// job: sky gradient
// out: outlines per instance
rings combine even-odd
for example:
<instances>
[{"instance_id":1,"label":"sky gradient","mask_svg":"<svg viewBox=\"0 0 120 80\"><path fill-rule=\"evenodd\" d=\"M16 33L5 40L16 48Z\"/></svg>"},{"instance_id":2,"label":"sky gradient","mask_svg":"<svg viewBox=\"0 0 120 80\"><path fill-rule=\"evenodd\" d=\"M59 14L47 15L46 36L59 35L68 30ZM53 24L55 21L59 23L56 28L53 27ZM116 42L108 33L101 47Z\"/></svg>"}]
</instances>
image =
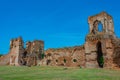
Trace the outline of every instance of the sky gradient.
<instances>
[{"instance_id":1,"label":"sky gradient","mask_svg":"<svg viewBox=\"0 0 120 80\"><path fill-rule=\"evenodd\" d=\"M9 45L10 41L12 38L16 38L20 36L23 38L24 42L29 41L27 40L32 41L36 39L39 40L44 40L45 42L45 49L52 48L56 48L70 46L80 45L84 44L85 40L85 36L89 33L89 26L87 21L88 17L89 16L94 15L103 11L105 11L113 17L114 22L115 34L118 36L116 37L120 37L120 11L120 1L118 0L71 0L0 0L0 53L4 53L2 54L8 53L9 49Z\"/></svg>"}]
</instances>

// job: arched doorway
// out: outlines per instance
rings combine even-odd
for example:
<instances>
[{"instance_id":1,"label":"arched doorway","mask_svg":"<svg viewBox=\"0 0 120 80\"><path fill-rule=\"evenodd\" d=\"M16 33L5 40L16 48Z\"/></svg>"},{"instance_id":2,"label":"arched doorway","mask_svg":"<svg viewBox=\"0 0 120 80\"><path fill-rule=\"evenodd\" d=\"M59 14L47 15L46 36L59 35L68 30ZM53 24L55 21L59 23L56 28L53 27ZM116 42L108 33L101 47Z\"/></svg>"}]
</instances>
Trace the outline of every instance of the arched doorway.
<instances>
[{"instance_id":1,"label":"arched doorway","mask_svg":"<svg viewBox=\"0 0 120 80\"><path fill-rule=\"evenodd\" d=\"M100 68L103 68L104 62L103 54L102 50L102 46L100 41L98 41L97 46L97 61Z\"/></svg>"}]
</instances>

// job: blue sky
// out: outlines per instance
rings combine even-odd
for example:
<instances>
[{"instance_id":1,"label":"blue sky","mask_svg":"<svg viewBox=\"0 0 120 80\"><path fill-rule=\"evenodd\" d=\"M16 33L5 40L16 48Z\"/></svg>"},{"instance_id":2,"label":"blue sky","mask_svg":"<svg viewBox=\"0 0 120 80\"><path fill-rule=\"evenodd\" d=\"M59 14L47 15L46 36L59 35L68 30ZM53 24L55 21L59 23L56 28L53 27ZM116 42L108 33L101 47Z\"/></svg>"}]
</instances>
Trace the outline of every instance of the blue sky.
<instances>
[{"instance_id":1,"label":"blue sky","mask_svg":"<svg viewBox=\"0 0 120 80\"><path fill-rule=\"evenodd\" d=\"M22 37L24 41L25 42L29 40L32 41L36 39L45 41L45 49L52 48L57 48L61 47L70 46L80 45L84 44L85 40L85 36L89 33L89 26L87 20L89 15L90 16L99 13L102 11L105 11L112 15L114 20L115 33L119 38L120 36L120 11L120 1L118 0L0 0L0 53L4 53L2 54L8 53L9 49L9 43L11 39L12 38L16 38L20 36L22 36Z\"/></svg>"}]
</instances>

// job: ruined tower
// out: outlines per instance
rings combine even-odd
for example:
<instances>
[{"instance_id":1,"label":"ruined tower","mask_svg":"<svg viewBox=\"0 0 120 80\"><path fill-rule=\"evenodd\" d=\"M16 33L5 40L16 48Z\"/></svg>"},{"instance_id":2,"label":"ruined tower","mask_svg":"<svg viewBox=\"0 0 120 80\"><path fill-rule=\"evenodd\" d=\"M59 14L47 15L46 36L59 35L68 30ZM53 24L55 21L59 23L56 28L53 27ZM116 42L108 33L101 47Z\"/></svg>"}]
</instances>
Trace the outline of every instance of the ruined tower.
<instances>
[{"instance_id":1,"label":"ruined tower","mask_svg":"<svg viewBox=\"0 0 120 80\"><path fill-rule=\"evenodd\" d=\"M20 59L20 53L21 55L24 51L24 49L23 44L24 46L23 41L21 37L14 39L11 40L10 45L10 53L9 51L10 57L10 65L14 65L17 66L21 65L19 59L20 61L19 57Z\"/></svg>"},{"instance_id":2,"label":"ruined tower","mask_svg":"<svg viewBox=\"0 0 120 80\"><path fill-rule=\"evenodd\" d=\"M44 54L44 42L40 40L36 40L32 42L27 42L26 44L26 48L24 48L24 44L22 39L20 36L19 38L13 39L11 40L10 45L10 53L9 51L10 59L10 65L21 66L28 66L29 64L29 66L33 65L37 65L40 60L42 59L42 55Z\"/></svg>"},{"instance_id":3,"label":"ruined tower","mask_svg":"<svg viewBox=\"0 0 120 80\"><path fill-rule=\"evenodd\" d=\"M85 64L87 68L99 68L97 67L104 68L102 67L106 68L110 68L114 66L113 63L113 55L114 51L113 53L114 48L113 45L112 40L115 39L114 31L113 20L111 16L105 12L100 12L102 13L92 16L91 15L88 19L89 26L90 30L88 35L86 37L85 48L85 52L86 62ZM99 27L100 23L102 26L102 30L100 31L99 29L100 25Z\"/></svg>"},{"instance_id":4,"label":"ruined tower","mask_svg":"<svg viewBox=\"0 0 120 80\"><path fill-rule=\"evenodd\" d=\"M28 53L27 57L28 55L27 64L25 65L37 65L42 58L43 58L44 52L44 42L40 40L36 40L32 42L27 42L26 47L26 52Z\"/></svg>"},{"instance_id":5,"label":"ruined tower","mask_svg":"<svg viewBox=\"0 0 120 80\"><path fill-rule=\"evenodd\" d=\"M30 66L43 65L62 66L80 67L93 68L120 68L120 39L115 36L113 23L113 19L109 14L105 12L102 12L96 15L88 17L89 28L89 32L86 36L85 43L83 46L78 46L61 48L53 49L49 49L44 52L44 41L39 40L35 40L31 42L30 41L26 43L26 48L22 47L24 46L23 41L21 37L14 39L11 40L10 45L10 53L0 58L0 65L7 65L24 66Z\"/></svg>"}]
</instances>

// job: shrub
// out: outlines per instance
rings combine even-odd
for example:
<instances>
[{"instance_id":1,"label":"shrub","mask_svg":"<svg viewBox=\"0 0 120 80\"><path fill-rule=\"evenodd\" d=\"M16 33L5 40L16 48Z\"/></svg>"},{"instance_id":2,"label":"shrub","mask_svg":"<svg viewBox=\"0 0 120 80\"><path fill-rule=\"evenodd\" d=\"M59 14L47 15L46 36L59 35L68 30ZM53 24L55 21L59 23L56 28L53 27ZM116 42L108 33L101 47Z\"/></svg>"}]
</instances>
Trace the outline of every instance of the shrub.
<instances>
[{"instance_id":1,"label":"shrub","mask_svg":"<svg viewBox=\"0 0 120 80\"><path fill-rule=\"evenodd\" d=\"M46 56L45 55L43 52L41 55L42 59Z\"/></svg>"},{"instance_id":2,"label":"shrub","mask_svg":"<svg viewBox=\"0 0 120 80\"><path fill-rule=\"evenodd\" d=\"M104 60L102 55L99 60L101 66L102 65L104 64Z\"/></svg>"},{"instance_id":3,"label":"shrub","mask_svg":"<svg viewBox=\"0 0 120 80\"><path fill-rule=\"evenodd\" d=\"M0 54L0 57L4 55Z\"/></svg>"}]
</instances>

